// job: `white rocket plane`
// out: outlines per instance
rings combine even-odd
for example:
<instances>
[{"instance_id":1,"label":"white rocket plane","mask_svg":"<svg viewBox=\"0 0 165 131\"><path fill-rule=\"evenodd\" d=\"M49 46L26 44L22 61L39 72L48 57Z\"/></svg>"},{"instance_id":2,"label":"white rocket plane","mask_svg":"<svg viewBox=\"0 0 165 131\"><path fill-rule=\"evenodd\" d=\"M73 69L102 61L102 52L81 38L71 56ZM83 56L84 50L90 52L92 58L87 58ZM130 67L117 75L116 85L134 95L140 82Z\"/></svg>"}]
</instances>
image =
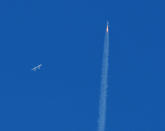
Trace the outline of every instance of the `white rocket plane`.
<instances>
[{"instance_id":1,"label":"white rocket plane","mask_svg":"<svg viewBox=\"0 0 165 131\"><path fill-rule=\"evenodd\" d=\"M106 33L107 32L109 32L109 22L107 21Z\"/></svg>"},{"instance_id":2,"label":"white rocket plane","mask_svg":"<svg viewBox=\"0 0 165 131\"><path fill-rule=\"evenodd\" d=\"M39 65L31 69L34 71L38 70L36 69L40 70L40 69L42 65L43 64L39 64Z\"/></svg>"}]
</instances>

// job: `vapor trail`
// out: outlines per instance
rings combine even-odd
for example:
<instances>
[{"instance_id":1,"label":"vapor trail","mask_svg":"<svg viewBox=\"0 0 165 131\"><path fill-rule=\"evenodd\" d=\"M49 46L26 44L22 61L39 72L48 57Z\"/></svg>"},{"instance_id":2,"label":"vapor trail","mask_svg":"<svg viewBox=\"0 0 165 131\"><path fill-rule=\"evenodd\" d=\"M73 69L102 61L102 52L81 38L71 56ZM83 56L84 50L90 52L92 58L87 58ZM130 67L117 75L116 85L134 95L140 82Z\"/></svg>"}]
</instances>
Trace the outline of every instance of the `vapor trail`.
<instances>
[{"instance_id":1,"label":"vapor trail","mask_svg":"<svg viewBox=\"0 0 165 131\"><path fill-rule=\"evenodd\" d=\"M109 62L108 64L109 54L109 36L108 25L107 23L107 27L105 35L104 47L103 58L102 69L101 84L101 91L99 103L99 111L98 126L98 131L105 131L106 117L106 111L107 101L107 97L108 81L108 68Z\"/></svg>"}]
</instances>

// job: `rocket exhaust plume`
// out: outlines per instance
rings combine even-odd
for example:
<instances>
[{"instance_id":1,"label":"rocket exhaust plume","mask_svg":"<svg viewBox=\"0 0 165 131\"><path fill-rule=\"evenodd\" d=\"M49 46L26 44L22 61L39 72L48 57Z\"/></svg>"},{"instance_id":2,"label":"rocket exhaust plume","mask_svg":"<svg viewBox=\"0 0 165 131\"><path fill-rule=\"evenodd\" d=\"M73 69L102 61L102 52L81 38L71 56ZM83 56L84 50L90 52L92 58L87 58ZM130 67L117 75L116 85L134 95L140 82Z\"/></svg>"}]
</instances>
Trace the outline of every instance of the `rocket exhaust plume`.
<instances>
[{"instance_id":1,"label":"rocket exhaust plume","mask_svg":"<svg viewBox=\"0 0 165 131\"><path fill-rule=\"evenodd\" d=\"M105 131L106 117L106 111L107 101L107 97L108 81L108 70L109 62L108 64L109 54L109 31L108 22L107 24L105 36L104 47L103 58L102 69L101 84L101 91L99 103L99 111L98 126L98 131Z\"/></svg>"}]
</instances>

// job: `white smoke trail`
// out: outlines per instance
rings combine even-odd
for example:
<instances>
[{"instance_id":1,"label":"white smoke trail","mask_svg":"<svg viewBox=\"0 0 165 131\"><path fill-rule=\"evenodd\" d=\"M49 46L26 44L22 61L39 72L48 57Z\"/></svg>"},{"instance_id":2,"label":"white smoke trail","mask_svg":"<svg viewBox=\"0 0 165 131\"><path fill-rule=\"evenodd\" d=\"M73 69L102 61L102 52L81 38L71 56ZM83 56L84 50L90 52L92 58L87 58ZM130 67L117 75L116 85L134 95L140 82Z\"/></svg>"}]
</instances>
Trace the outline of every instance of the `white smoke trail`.
<instances>
[{"instance_id":1,"label":"white smoke trail","mask_svg":"<svg viewBox=\"0 0 165 131\"><path fill-rule=\"evenodd\" d=\"M98 131L105 131L106 117L106 113L107 97L108 81L108 68L109 62L108 64L109 54L109 33L107 29L105 36L104 46L103 59L102 69L101 84L101 91L99 105L99 111L98 126ZM107 27L108 29L108 24Z\"/></svg>"}]
</instances>

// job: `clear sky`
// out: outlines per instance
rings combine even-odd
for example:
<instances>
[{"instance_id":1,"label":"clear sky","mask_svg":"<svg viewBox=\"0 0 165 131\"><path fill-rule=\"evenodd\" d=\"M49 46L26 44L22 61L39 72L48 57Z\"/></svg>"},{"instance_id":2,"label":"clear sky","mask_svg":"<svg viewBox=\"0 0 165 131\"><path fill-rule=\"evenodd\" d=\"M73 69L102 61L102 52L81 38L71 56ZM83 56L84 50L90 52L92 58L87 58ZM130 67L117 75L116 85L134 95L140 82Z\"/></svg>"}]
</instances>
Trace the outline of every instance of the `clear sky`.
<instances>
[{"instance_id":1,"label":"clear sky","mask_svg":"<svg viewBox=\"0 0 165 131\"><path fill-rule=\"evenodd\" d=\"M165 24L164 12L165 14L164 2L159 0L82 0L2 0L0 2L0 131L97 131L97 125L100 89L102 55L106 25L106 21L110 20L110 49L109 82L107 110L107 118L106 131L165 131L165 107L164 103L165 97L165 64L164 60L165 56L165 38L164 36ZM34 72L30 69L39 64L42 64L41 70Z\"/></svg>"}]
</instances>

